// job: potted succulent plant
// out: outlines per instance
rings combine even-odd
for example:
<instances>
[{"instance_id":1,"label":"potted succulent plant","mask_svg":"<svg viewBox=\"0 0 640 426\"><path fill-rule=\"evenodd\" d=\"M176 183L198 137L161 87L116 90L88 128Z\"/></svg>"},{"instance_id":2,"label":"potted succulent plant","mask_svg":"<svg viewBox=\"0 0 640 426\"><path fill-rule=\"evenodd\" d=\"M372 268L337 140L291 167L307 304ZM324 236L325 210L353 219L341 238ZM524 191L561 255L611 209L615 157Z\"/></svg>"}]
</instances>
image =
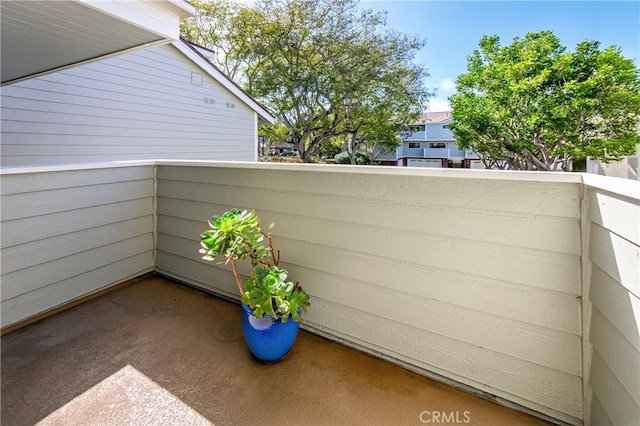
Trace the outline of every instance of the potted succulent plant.
<instances>
[{"instance_id":1,"label":"potted succulent plant","mask_svg":"<svg viewBox=\"0 0 640 426\"><path fill-rule=\"evenodd\" d=\"M279 267L280 253L274 250L271 234L261 228L255 211L233 209L223 214L213 216L209 222L210 229L201 234L201 252L205 260L211 261L221 257L220 263L230 264L241 299L243 310L243 327L247 343L254 356L264 363L274 363L284 358L292 347L297 335L302 314L309 305L309 295L297 284L287 281L288 271ZM253 269L250 275L242 282L237 267L237 261L249 259ZM274 226L270 224L269 231Z\"/></svg>"}]
</instances>

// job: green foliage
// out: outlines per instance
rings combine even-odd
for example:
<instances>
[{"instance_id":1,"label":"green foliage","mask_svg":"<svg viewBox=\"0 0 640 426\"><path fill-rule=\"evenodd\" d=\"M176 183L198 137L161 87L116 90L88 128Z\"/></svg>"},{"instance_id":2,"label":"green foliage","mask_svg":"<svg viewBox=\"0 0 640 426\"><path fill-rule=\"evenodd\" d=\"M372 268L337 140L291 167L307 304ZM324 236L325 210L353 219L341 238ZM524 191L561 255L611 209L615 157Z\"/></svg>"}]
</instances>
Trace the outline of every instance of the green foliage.
<instances>
[{"instance_id":1,"label":"green foliage","mask_svg":"<svg viewBox=\"0 0 640 426\"><path fill-rule=\"evenodd\" d=\"M605 161L618 160L621 156L633 154L639 141L638 128L640 121L640 73L631 60L624 58L615 46L600 50L598 41L585 41L578 44L574 52L567 52L553 32L544 31L537 33L529 33L522 39L516 37L511 45L501 46L498 36L483 37L477 50L468 57L467 72L457 78L457 93L450 98L453 109L453 122L451 126L458 144L462 148L475 150L489 165L532 170L557 170L566 166L570 161L588 156Z\"/></svg>"},{"instance_id":2,"label":"green foliage","mask_svg":"<svg viewBox=\"0 0 640 426\"><path fill-rule=\"evenodd\" d=\"M318 153L321 158L333 158L341 152L341 143L335 139L330 139L325 141L320 145Z\"/></svg>"},{"instance_id":3,"label":"green foliage","mask_svg":"<svg viewBox=\"0 0 640 426\"><path fill-rule=\"evenodd\" d=\"M191 18L182 21L180 29L182 37L196 44L208 49L212 52L208 57L211 61L225 72L234 82L242 79L246 68L247 60L244 53L244 37L242 32L245 27L242 17L242 9L239 4L229 0L187 0L196 10L196 14Z\"/></svg>"},{"instance_id":4,"label":"green foliage","mask_svg":"<svg viewBox=\"0 0 640 426\"><path fill-rule=\"evenodd\" d=\"M351 164L351 155L347 152L342 152L334 156L335 164ZM356 164L361 165L368 165L372 164L370 159L364 153L356 152Z\"/></svg>"},{"instance_id":5,"label":"green foliage","mask_svg":"<svg viewBox=\"0 0 640 426\"><path fill-rule=\"evenodd\" d=\"M281 124L276 123L274 124L264 124L260 125L258 131L258 135L264 137L268 145L285 145L290 142L289 139L289 129L285 126Z\"/></svg>"},{"instance_id":6,"label":"green foliage","mask_svg":"<svg viewBox=\"0 0 640 426\"><path fill-rule=\"evenodd\" d=\"M188 39L217 49L219 66L233 65L232 70L243 69L241 81L247 91L270 108L288 132L285 139L294 143L304 161L312 157L326 140L343 135L354 135L354 140L376 143L398 143L397 134L423 110L429 94L423 85L423 80L428 74L423 66L412 63L413 57L424 44L422 40L386 29L384 14L361 9L357 0L258 0L256 4L223 8L205 7L205 2L196 2L199 15L183 26L183 35ZM278 126L266 125L261 132L275 140L283 138ZM221 25L220 35L205 28L209 23ZM198 16L210 16L208 21Z\"/></svg>"},{"instance_id":7,"label":"green foliage","mask_svg":"<svg viewBox=\"0 0 640 426\"><path fill-rule=\"evenodd\" d=\"M301 314L309 304L309 295L298 285L287 281L288 272L278 267L279 255L274 252L271 235L261 228L255 210L243 211L233 209L219 216L213 216L209 223L210 229L201 234L201 247L200 252L205 260L212 261L221 256L224 263L231 262L233 273L243 302L250 306L256 316L261 319L265 314L275 318L279 316L286 323L290 317L295 321L301 321ZM235 260L250 258L253 271L243 284L240 280Z\"/></svg>"},{"instance_id":8,"label":"green foliage","mask_svg":"<svg viewBox=\"0 0 640 426\"><path fill-rule=\"evenodd\" d=\"M270 265L256 267L244 283L246 291L242 296L242 301L253 308L253 312L256 317L261 318L265 315L275 318L280 315L283 322L287 322L290 315L294 321L301 321L300 313L308 306L309 297L299 286L287 281L288 272L275 266Z\"/></svg>"},{"instance_id":9,"label":"green foliage","mask_svg":"<svg viewBox=\"0 0 640 426\"><path fill-rule=\"evenodd\" d=\"M222 256L226 264L232 259L245 259L248 255L253 259L260 259L265 257L270 253L259 243L264 239L255 211L241 211L237 209L233 209L220 216L213 216L209 223L210 229L201 234L201 247L200 252L205 260L212 261L217 257Z\"/></svg>"}]
</instances>

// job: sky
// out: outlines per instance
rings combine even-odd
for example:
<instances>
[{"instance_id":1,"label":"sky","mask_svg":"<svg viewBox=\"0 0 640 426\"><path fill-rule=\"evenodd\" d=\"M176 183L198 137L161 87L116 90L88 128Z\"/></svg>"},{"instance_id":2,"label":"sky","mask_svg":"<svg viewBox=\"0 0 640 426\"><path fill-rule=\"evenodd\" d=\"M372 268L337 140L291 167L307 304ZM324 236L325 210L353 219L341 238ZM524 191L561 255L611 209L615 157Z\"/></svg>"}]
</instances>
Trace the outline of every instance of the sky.
<instances>
[{"instance_id":1,"label":"sky","mask_svg":"<svg viewBox=\"0 0 640 426\"><path fill-rule=\"evenodd\" d=\"M523 37L528 32L551 30L571 52L580 41L595 40L601 42L601 49L614 44L621 48L622 54L640 66L640 1L457 1L453 0L443 1L420 0L416 1L361 1L362 8L378 11L387 10L387 26L402 32L426 38L426 45L414 59L428 68L430 76L426 83L430 91L436 89L436 96L430 99L429 111L445 111L450 109L447 99L455 90L455 81L458 75L466 71L466 57L474 51L483 35L499 35L502 44L510 44L515 36Z\"/></svg>"}]
</instances>

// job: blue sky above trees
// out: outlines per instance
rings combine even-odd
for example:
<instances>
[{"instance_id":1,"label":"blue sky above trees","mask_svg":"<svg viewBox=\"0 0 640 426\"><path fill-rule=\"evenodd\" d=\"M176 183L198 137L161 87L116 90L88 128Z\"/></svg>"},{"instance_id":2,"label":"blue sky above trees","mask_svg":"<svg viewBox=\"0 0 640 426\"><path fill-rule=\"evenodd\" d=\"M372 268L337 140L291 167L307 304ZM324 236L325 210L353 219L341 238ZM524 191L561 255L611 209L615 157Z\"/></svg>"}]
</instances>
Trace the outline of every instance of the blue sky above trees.
<instances>
[{"instance_id":1,"label":"blue sky above trees","mask_svg":"<svg viewBox=\"0 0 640 426\"><path fill-rule=\"evenodd\" d=\"M466 56L476 49L482 36L497 34L503 44L510 44L514 36L522 37L528 32L551 30L558 36L562 44L572 51L579 42L586 39L601 41L601 48L616 45L620 47L624 56L635 60L636 65L640 67L640 2L633 1L439 1L361 1L362 6L377 11L388 10L388 25L399 31L426 37L427 43L415 60L427 65L431 76L427 82L429 89L439 88L435 96L430 102L430 111L449 110L446 98L456 89L454 83L458 75L466 71Z\"/></svg>"}]
</instances>

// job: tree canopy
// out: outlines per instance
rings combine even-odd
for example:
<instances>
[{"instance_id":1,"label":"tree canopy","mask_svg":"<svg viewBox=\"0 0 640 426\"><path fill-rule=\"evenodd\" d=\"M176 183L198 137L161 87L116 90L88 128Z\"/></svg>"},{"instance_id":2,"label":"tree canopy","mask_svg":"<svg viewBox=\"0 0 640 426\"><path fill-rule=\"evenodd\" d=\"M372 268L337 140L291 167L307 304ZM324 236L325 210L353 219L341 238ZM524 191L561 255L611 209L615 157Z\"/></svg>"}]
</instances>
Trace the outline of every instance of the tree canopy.
<instances>
[{"instance_id":1,"label":"tree canopy","mask_svg":"<svg viewBox=\"0 0 640 426\"><path fill-rule=\"evenodd\" d=\"M460 75L456 81L457 91L450 99L453 110L452 129L459 147L475 150L487 164L495 167L530 170L558 170L566 168L570 161L588 156L605 161L616 160L625 155L633 155L640 140L640 72L631 60L624 58L619 49L614 46L601 50L597 41L586 41L579 43L574 52L569 52L552 32L544 31L537 33L529 33L522 39L515 37L511 45L501 46L498 36L483 36L478 48L468 58L467 72Z\"/></svg>"},{"instance_id":2,"label":"tree canopy","mask_svg":"<svg viewBox=\"0 0 640 426\"><path fill-rule=\"evenodd\" d=\"M182 33L187 39L216 51L214 62L241 83L247 92L266 105L287 129L287 140L295 144L302 158L307 159L319 149L323 142L338 136L350 137L354 144L376 141L387 144L397 144L400 131L424 110L429 94L422 81L428 74L424 66L413 63L414 56L424 44L424 40L387 29L384 14L361 9L357 0L261 0L252 5L239 5L228 1L218 2L192 1L198 10L196 17L183 25ZM268 125L261 133L281 138L281 127L274 126L272 134Z\"/></svg>"}]
</instances>

